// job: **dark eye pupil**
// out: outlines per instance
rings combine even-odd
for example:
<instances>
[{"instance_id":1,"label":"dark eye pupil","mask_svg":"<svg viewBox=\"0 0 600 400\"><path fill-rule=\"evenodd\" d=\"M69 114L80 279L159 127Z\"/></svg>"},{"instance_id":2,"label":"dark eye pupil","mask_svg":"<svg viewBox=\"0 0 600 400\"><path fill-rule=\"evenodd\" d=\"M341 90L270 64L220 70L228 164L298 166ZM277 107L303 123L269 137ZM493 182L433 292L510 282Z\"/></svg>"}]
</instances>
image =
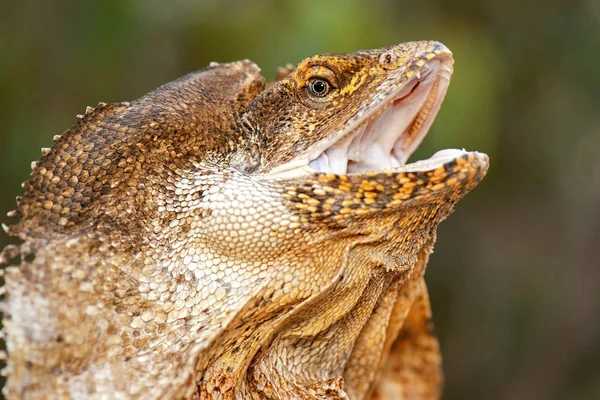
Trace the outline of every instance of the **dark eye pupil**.
<instances>
[{"instance_id":1,"label":"dark eye pupil","mask_svg":"<svg viewBox=\"0 0 600 400\"><path fill-rule=\"evenodd\" d=\"M312 87L313 91L317 94L323 94L327 89L327 85L324 81L320 80L317 80L313 82Z\"/></svg>"}]
</instances>

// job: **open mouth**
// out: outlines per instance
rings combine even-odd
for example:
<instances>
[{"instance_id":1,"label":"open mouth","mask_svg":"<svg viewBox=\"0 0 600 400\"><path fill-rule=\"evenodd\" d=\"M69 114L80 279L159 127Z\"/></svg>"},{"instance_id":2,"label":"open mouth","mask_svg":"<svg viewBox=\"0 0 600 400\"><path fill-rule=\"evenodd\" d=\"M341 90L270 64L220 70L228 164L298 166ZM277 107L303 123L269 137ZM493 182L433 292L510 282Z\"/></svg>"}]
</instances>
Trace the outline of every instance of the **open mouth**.
<instances>
[{"instance_id":1,"label":"open mouth","mask_svg":"<svg viewBox=\"0 0 600 400\"><path fill-rule=\"evenodd\" d=\"M448 88L453 69L452 56L444 54L431 60L419 70L414 72L403 85L393 87L372 104L365 106L366 112L359 112L337 133L324 140L302 157L276 169L275 174L299 173L298 171L340 174L357 174L390 170L401 172L433 169L464 154L466 150L448 149L438 152L428 159L406 164L409 158L423 140L432 124L440 108Z\"/></svg>"}]
</instances>

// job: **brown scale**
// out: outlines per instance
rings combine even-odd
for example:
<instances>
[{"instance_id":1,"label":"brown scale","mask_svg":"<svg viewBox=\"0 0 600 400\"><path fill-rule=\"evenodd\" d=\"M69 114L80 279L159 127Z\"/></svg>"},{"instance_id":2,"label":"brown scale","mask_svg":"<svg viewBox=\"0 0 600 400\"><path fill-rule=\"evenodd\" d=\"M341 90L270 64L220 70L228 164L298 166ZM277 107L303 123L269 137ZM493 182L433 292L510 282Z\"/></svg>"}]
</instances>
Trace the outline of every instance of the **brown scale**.
<instances>
[{"instance_id":1,"label":"brown scale","mask_svg":"<svg viewBox=\"0 0 600 400\"><path fill-rule=\"evenodd\" d=\"M451 214L455 204L484 177L488 164L487 155L469 152L430 172L379 172L352 175L306 174L295 178L275 179L268 173L297 156L339 128L352 123L382 91L399 87L439 54L449 58L449 52L436 42L412 42L382 49L310 57L294 68L285 68L267 88L256 66L248 61L214 65L167 84L133 102L91 107L35 161L16 210L8 214L20 220L4 229L25 243L8 247L0 254L4 283L1 307L8 354L4 394L11 399L123 398L134 399L253 399L438 398L442 380L439 350L430 322L431 314L423 276L439 222ZM315 72L327 74L335 87L330 96L311 98L306 86Z\"/></svg>"}]
</instances>

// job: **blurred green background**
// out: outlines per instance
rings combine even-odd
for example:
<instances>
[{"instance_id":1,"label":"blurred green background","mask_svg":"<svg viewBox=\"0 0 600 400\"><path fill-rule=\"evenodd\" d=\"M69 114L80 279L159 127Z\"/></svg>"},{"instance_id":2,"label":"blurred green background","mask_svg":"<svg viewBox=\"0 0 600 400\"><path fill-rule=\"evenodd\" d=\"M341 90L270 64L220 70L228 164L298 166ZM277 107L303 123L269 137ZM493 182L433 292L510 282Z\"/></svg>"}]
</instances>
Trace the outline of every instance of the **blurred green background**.
<instances>
[{"instance_id":1,"label":"blurred green background","mask_svg":"<svg viewBox=\"0 0 600 400\"><path fill-rule=\"evenodd\" d=\"M456 61L454 78L439 117L416 157L427 156L444 147L463 147L487 152L492 160L489 174L479 187L460 203L455 214L441 226L438 242L427 273L436 326L444 356L447 399L600 399L600 4L599 0L565 1L531 0L319 1L249 1L155 0L51 1L1 2L0 8L0 220L7 222L4 213L14 208L21 182L28 178L30 161L40 158L40 147L51 146L53 136L68 128L87 105L135 99L163 83L213 62L251 59L261 67L265 77L273 78L277 67L319 53L381 47L409 40L436 39L452 48ZM11 240L1 233L0 249Z\"/></svg>"}]
</instances>

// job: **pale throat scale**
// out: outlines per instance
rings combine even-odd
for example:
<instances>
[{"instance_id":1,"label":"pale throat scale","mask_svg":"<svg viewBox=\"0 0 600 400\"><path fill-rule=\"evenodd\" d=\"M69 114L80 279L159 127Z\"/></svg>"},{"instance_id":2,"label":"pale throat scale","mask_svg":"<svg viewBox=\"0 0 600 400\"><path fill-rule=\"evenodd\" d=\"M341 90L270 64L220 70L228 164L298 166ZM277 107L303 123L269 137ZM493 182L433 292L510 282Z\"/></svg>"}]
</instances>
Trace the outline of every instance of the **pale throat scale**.
<instances>
[{"instance_id":1,"label":"pale throat scale","mask_svg":"<svg viewBox=\"0 0 600 400\"><path fill-rule=\"evenodd\" d=\"M422 161L407 162L430 128L446 94L454 66L451 51L439 42L421 41L345 54L318 55L281 70L273 82L266 83L257 66L249 61L215 64L166 84L131 103L101 104L79 115L71 128L59 135L36 162L4 230L24 243L6 247L0 255L3 279L3 335L7 345L4 396L13 399L439 399L443 378L424 274L439 223L451 214L456 203L485 177L489 162L486 154L447 148Z\"/></svg>"}]
</instances>

